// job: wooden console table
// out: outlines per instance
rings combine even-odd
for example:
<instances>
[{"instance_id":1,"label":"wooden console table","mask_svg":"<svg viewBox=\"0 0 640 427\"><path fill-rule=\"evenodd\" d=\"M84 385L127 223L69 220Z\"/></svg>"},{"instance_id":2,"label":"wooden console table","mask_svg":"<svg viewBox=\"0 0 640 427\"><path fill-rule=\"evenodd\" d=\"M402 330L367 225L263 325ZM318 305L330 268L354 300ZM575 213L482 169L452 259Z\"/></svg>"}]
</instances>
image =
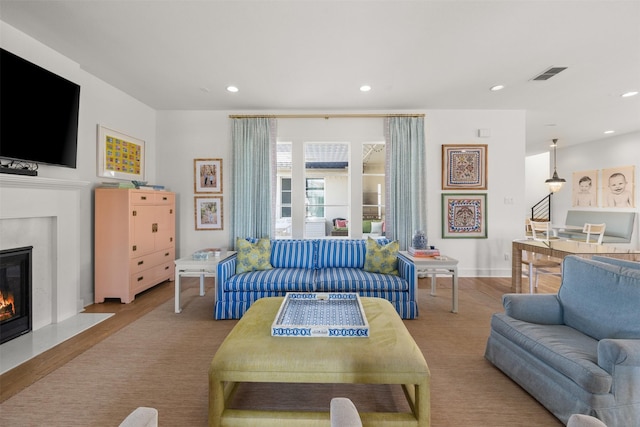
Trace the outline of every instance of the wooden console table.
<instances>
[{"instance_id":1,"label":"wooden console table","mask_svg":"<svg viewBox=\"0 0 640 427\"><path fill-rule=\"evenodd\" d=\"M536 253L561 259L568 255L577 255L587 257L598 255L631 260L640 261L640 252L608 245L602 245L566 240L557 240L541 241L526 239L513 240L512 247L512 277L511 292L518 293L522 293L522 252L525 251Z\"/></svg>"}]
</instances>

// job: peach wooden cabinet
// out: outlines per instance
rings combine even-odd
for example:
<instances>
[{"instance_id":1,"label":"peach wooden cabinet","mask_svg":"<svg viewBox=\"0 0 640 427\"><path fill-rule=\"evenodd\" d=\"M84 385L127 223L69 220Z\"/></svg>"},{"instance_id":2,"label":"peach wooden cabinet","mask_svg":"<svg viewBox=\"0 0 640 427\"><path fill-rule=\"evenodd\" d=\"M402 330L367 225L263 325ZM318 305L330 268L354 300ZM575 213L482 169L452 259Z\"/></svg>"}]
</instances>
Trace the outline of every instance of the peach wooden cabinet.
<instances>
[{"instance_id":1,"label":"peach wooden cabinet","mask_svg":"<svg viewBox=\"0 0 640 427\"><path fill-rule=\"evenodd\" d=\"M175 266L175 193L161 191L106 188L97 188L95 192L95 303L104 302L105 298L120 298L122 303L129 303L134 299L135 295L166 280L173 279Z\"/></svg>"}]
</instances>

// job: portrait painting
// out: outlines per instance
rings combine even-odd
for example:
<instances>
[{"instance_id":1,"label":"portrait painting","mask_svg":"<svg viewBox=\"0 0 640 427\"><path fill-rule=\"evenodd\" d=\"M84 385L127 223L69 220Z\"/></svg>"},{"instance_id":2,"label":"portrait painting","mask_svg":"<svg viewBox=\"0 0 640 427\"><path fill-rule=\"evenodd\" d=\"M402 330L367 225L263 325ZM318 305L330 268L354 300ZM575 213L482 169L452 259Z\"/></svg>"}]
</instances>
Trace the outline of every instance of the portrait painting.
<instances>
[{"instance_id":1,"label":"portrait painting","mask_svg":"<svg viewBox=\"0 0 640 427\"><path fill-rule=\"evenodd\" d=\"M620 167L605 169L602 170L602 193L603 207L614 208L631 208L635 207L635 199L634 195L635 189L634 183L635 177L635 166Z\"/></svg>"},{"instance_id":2,"label":"portrait painting","mask_svg":"<svg viewBox=\"0 0 640 427\"><path fill-rule=\"evenodd\" d=\"M573 173L572 186L572 207L598 207L598 170L591 170L589 171L581 171Z\"/></svg>"}]
</instances>

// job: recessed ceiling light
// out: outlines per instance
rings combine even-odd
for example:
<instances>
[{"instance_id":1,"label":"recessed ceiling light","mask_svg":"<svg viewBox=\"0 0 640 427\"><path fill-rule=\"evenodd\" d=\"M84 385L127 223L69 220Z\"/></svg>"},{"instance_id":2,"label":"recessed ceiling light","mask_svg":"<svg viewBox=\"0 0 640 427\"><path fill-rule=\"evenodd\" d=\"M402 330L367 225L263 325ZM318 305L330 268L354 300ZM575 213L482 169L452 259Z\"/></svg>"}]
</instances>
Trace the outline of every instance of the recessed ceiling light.
<instances>
[{"instance_id":1,"label":"recessed ceiling light","mask_svg":"<svg viewBox=\"0 0 640 427\"><path fill-rule=\"evenodd\" d=\"M640 92L636 91L632 91L624 93L620 96L625 98L627 97L631 97L636 95Z\"/></svg>"},{"instance_id":2,"label":"recessed ceiling light","mask_svg":"<svg viewBox=\"0 0 640 427\"><path fill-rule=\"evenodd\" d=\"M363 85L360 87L360 91L363 92L367 92L371 90L372 89L371 86L367 85Z\"/></svg>"},{"instance_id":3,"label":"recessed ceiling light","mask_svg":"<svg viewBox=\"0 0 640 427\"><path fill-rule=\"evenodd\" d=\"M227 91L232 92L234 93L239 91L239 89L235 86L228 86L226 89Z\"/></svg>"},{"instance_id":4,"label":"recessed ceiling light","mask_svg":"<svg viewBox=\"0 0 640 427\"><path fill-rule=\"evenodd\" d=\"M498 91L503 89L506 87L503 85L495 85L490 88L491 91Z\"/></svg>"},{"instance_id":5,"label":"recessed ceiling light","mask_svg":"<svg viewBox=\"0 0 640 427\"><path fill-rule=\"evenodd\" d=\"M611 134L615 133L615 130L608 130L604 131L604 134Z\"/></svg>"}]
</instances>

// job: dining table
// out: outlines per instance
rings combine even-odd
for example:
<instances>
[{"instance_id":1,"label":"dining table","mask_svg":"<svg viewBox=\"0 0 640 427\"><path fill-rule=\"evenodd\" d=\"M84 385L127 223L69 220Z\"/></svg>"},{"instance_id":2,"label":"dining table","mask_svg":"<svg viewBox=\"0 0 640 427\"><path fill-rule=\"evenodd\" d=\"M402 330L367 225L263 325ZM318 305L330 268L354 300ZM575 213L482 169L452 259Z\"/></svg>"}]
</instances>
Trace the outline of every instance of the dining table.
<instances>
[{"instance_id":1,"label":"dining table","mask_svg":"<svg viewBox=\"0 0 640 427\"><path fill-rule=\"evenodd\" d=\"M583 257L590 258L595 255L612 257L636 261L640 261L640 251L613 245L598 244L559 239L540 240L526 239L517 239L512 241L512 271L511 292L516 293L522 293L522 267L523 251L561 259L569 255L577 255Z\"/></svg>"}]
</instances>

